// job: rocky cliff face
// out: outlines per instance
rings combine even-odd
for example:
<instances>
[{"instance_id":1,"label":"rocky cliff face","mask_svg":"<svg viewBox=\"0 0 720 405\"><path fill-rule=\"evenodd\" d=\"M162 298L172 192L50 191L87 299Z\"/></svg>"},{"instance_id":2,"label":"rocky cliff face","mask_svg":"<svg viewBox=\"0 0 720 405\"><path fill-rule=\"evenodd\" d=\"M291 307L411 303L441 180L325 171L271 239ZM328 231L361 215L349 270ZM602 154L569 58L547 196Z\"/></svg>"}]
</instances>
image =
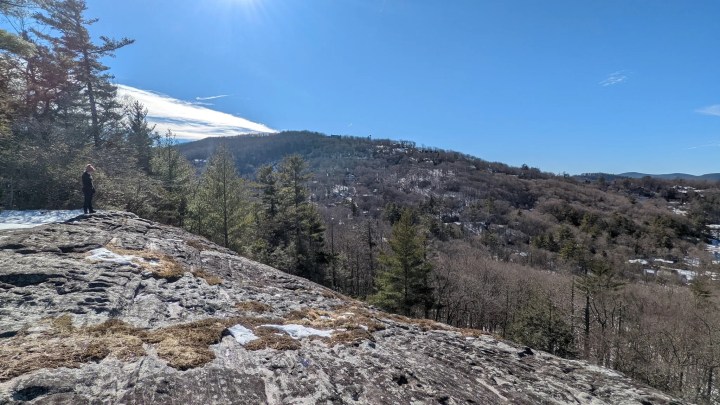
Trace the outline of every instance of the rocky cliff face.
<instances>
[{"instance_id":1,"label":"rocky cliff face","mask_svg":"<svg viewBox=\"0 0 720 405\"><path fill-rule=\"evenodd\" d=\"M79 217L71 222L24 230L0 231L0 404L25 402L87 404L93 403L262 404L393 404L426 403L452 404L623 403L656 404L679 403L666 395L640 385L612 371L534 351L472 331L461 330L426 321L418 321L386 314L312 283L246 259L181 230L149 222L130 214L112 212Z\"/></svg>"}]
</instances>

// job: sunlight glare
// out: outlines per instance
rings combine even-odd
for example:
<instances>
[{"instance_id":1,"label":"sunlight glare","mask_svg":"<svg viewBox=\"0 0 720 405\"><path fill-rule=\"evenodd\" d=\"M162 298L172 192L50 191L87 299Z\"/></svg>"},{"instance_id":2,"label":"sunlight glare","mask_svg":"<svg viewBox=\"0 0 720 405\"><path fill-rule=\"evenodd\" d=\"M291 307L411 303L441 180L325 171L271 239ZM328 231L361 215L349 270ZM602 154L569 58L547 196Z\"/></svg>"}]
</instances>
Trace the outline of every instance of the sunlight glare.
<instances>
[{"instance_id":1,"label":"sunlight glare","mask_svg":"<svg viewBox=\"0 0 720 405\"><path fill-rule=\"evenodd\" d=\"M218 10L223 14L227 16L240 16L249 21L258 22L262 17L265 12L264 8L268 0L215 0Z\"/></svg>"}]
</instances>

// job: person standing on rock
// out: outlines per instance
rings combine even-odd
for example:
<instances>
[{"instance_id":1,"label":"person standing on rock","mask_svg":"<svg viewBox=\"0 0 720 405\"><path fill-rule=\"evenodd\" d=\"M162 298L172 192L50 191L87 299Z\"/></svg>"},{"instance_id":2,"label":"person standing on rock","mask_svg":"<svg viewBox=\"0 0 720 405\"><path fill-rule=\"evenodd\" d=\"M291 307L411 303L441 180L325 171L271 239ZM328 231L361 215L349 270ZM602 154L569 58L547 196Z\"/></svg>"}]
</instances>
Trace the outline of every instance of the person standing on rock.
<instances>
[{"instance_id":1,"label":"person standing on rock","mask_svg":"<svg viewBox=\"0 0 720 405\"><path fill-rule=\"evenodd\" d=\"M95 190L93 182L92 173L95 169L91 164L87 164L84 172L82 175L82 189L84 196L84 203L83 210L85 214L95 212L92 205L92 199L95 193Z\"/></svg>"}]
</instances>

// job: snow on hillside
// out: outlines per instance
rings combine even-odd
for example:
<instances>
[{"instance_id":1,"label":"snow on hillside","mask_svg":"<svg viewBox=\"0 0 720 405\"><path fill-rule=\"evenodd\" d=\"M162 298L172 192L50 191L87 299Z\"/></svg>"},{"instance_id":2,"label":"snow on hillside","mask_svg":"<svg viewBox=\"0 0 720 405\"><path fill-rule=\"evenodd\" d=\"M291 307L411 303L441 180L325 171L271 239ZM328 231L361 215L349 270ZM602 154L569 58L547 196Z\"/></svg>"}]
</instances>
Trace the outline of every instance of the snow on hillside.
<instances>
[{"instance_id":1,"label":"snow on hillside","mask_svg":"<svg viewBox=\"0 0 720 405\"><path fill-rule=\"evenodd\" d=\"M6 211L0 211L0 230L26 228L30 228L46 224L63 222L83 214L82 210L34 210L18 211L8 210Z\"/></svg>"}]
</instances>

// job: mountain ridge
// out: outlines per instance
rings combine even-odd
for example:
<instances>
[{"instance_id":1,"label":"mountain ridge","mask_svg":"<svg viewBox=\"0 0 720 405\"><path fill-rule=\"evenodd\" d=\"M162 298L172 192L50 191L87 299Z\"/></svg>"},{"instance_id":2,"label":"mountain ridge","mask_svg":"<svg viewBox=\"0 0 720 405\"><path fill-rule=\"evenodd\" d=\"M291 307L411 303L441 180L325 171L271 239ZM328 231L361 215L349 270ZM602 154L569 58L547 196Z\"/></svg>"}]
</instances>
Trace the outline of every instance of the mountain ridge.
<instances>
[{"instance_id":1,"label":"mountain ridge","mask_svg":"<svg viewBox=\"0 0 720 405\"><path fill-rule=\"evenodd\" d=\"M616 175L618 176L634 178L640 178L648 176L654 178L666 179L671 180L681 179L686 180L691 180L720 181L720 173L710 173L699 175L693 175L685 173L652 174L649 174L637 172L627 172L618 174Z\"/></svg>"}]
</instances>

